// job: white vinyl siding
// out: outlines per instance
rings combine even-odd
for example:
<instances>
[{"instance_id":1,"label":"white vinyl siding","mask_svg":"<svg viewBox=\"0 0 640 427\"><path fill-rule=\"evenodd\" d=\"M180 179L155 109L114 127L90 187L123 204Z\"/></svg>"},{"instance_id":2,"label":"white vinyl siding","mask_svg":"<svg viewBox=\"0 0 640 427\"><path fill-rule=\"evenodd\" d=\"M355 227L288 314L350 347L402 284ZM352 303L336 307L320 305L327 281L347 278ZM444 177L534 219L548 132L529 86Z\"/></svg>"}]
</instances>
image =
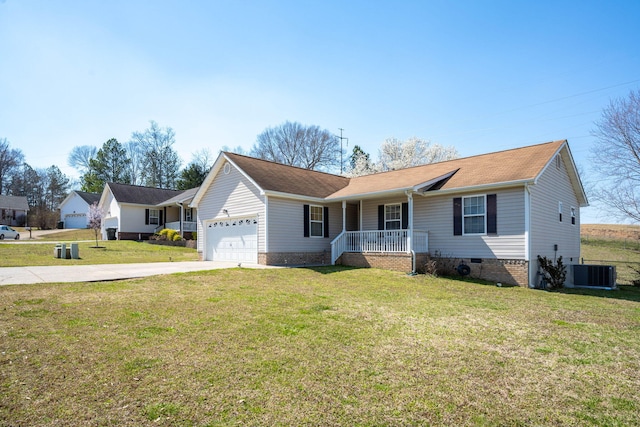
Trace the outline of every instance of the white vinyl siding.
<instances>
[{"instance_id":1,"label":"white vinyl siding","mask_svg":"<svg viewBox=\"0 0 640 427\"><path fill-rule=\"evenodd\" d=\"M475 235L453 236L453 221L452 202L454 197L464 197L468 195L442 195L423 197L414 197L414 229L419 230L426 230L429 234L429 250L432 254L436 252L446 257L455 257L499 259L525 259L525 230L524 221L525 211L524 207L525 191L523 187L516 187L508 189L490 191L496 195L497 209L497 235ZM473 197L478 194L468 194Z\"/></svg>"},{"instance_id":2,"label":"white vinyl siding","mask_svg":"<svg viewBox=\"0 0 640 427\"><path fill-rule=\"evenodd\" d=\"M268 228L269 252L318 252L331 249L330 243L342 230L342 210L341 203L334 203L323 205L329 207L329 238L312 238L304 237L304 221L303 206L308 203L303 201L276 197L268 197Z\"/></svg>"},{"instance_id":3,"label":"white vinyl siding","mask_svg":"<svg viewBox=\"0 0 640 427\"><path fill-rule=\"evenodd\" d=\"M231 166L229 173L225 174L222 167L199 203L197 215L198 221L198 251L202 253L204 249L204 239L200 237L205 235L203 225L204 221L216 219L245 217L252 215L258 215L258 251L262 253L265 249L265 201L264 196L260 195L259 189L240 172L235 167ZM226 209L227 213L222 211Z\"/></svg>"},{"instance_id":4,"label":"white vinyl siding","mask_svg":"<svg viewBox=\"0 0 640 427\"><path fill-rule=\"evenodd\" d=\"M396 204L400 205L407 202L407 198L402 196L384 199L367 200L363 201L362 214L362 230L369 231L378 230L378 206L386 204L387 205Z\"/></svg>"},{"instance_id":5,"label":"white vinyl siding","mask_svg":"<svg viewBox=\"0 0 640 427\"><path fill-rule=\"evenodd\" d=\"M530 186L531 192L531 259L536 260L538 255L547 257L562 256L565 264L578 263L580 252L580 245L579 210L575 209L575 224L568 220L559 221L559 201L564 206L580 206L573 189L564 162L560 162L557 168L555 160L552 167L547 167L535 185ZM554 244L558 244L558 252L554 252Z\"/></svg>"},{"instance_id":6,"label":"white vinyl siding","mask_svg":"<svg viewBox=\"0 0 640 427\"><path fill-rule=\"evenodd\" d=\"M85 200L80 197L77 193L73 193L73 195L60 209L61 220L65 222L65 228L83 228L87 227L88 219L89 206ZM10 215L14 212L7 212ZM67 224L68 220L71 225ZM84 223L80 222L84 219Z\"/></svg>"}]
</instances>

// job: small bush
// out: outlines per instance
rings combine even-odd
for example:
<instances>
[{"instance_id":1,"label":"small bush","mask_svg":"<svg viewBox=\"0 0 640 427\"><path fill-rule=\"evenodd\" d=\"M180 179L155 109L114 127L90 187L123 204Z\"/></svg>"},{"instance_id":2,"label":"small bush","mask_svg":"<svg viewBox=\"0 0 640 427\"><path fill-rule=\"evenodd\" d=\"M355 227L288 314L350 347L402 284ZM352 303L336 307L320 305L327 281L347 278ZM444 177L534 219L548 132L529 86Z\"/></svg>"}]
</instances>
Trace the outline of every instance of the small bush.
<instances>
[{"instance_id":1,"label":"small bush","mask_svg":"<svg viewBox=\"0 0 640 427\"><path fill-rule=\"evenodd\" d=\"M425 274L437 277L438 273L437 265L437 261L433 258L432 258L431 254L427 253L427 257L426 261L424 265L424 270Z\"/></svg>"},{"instance_id":2,"label":"small bush","mask_svg":"<svg viewBox=\"0 0 640 427\"><path fill-rule=\"evenodd\" d=\"M542 257L538 255L539 266L547 280L547 289L552 290L563 288L567 273L566 268L562 261L562 256L559 257L555 263L546 257Z\"/></svg>"},{"instance_id":3,"label":"small bush","mask_svg":"<svg viewBox=\"0 0 640 427\"><path fill-rule=\"evenodd\" d=\"M179 234L176 230L172 229L167 229L165 228L158 232L154 240L178 241L182 240L181 236Z\"/></svg>"}]
</instances>

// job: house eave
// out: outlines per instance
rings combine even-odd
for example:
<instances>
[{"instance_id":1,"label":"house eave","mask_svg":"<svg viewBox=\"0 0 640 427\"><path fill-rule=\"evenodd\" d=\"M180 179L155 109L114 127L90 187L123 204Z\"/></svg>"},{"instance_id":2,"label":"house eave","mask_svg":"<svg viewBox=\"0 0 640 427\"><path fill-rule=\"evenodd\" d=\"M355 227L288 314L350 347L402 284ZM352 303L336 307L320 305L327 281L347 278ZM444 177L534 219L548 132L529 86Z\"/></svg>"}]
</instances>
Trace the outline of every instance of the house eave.
<instances>
[{"instance_id":1,"label":"house eave","mask_svg":"<svg viewBox=\"0 0 640 427\"><path fill-rule=\"evenodd\" d=\"M322 200L331 201L329 202L348 201L361 200L378 198L393 195L404 195L408 191L410 192L415 191L413 187L406 187L402 188L397 188L389 190L365 193L361 193L353 195L336 197L329 197Z\"/></svg>"},{"instance_id":2,"label":"house eave","mask_svg":"<svg viewBox=\"0 0 640 427\"><path fill-rule=\"evenodd\" d=\"M525 179L523 180L518 180L514 181L484 184L448 189L432 191L428 191L420 194L425 197L432 197L440 195L475 192L495 190L496 189L518 187L534 183L534 179Z\"/></svg>"},{"instance_id":3,"label":"house eave","mask_svg":"<svg viewBox=\"0 0 640 427\"><path fill-rule=\"evenodd\" d=\"M268 190L264 190L261 194L267 197L275 197L289 199L293 200L306 201L318 203L326 203L330 201L339 201L337 200L331 200L326 198L316 197L294 194Z\"/></svg>"}]
</instances>

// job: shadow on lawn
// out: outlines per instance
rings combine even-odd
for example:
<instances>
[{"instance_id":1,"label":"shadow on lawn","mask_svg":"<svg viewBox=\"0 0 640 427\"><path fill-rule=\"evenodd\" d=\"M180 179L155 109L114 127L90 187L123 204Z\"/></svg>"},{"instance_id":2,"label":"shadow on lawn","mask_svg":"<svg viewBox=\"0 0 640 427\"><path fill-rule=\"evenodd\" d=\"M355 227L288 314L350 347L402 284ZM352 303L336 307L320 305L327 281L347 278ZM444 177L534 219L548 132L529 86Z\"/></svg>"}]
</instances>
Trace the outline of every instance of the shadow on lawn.
<instances>
[{"instance_id":1,"label":"shadow on lawn","mask_svg":"<svg viewBox=\"0 0 640 427\"><path fill-rule=\"evenodd\" d=\"M628 285L618 285L617 289L613 290L588 289L586 288L565 288L554 292L575 295L580 295L623 300L640 302L640 287L636 287Z\"/></svg>"},{"instance_id":2,"label":"shadow on lawn","mask_svg":"<svg viewBox=\"0 0 640 427\"><path fill-rule=\"evenodd\" d=\"M363 267L358 267L339 265L331 265L327 266L305 266L300 268L306 268L317 272L321 274L329 274L352 270L363 269Z\"/></svg>"}]
</instances>

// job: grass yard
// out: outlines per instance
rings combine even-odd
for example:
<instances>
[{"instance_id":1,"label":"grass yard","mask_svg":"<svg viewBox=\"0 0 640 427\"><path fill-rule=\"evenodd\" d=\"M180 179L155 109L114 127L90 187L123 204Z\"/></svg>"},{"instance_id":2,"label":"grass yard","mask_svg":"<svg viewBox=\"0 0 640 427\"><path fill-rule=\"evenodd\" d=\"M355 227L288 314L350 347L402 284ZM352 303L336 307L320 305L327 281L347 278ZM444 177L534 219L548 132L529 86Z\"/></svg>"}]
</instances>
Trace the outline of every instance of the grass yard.
<instances>
[{"instance_id":1,"label":"grass yard","mask_svg":"<svg viewBox=\"0 0 640 427\"><path fill-rule=\"evenodd\" d=\"M640 226L635 225L605 224L590 224L581 226L581 256L587 264L594 264L615 265L618 278L617 282L621 284L631 284L633 279L638 279L639 275L631 268L640 269Z\"/></svg>"},{"instance_id":2,"label":"grass yard","mask_svg":"<svg viewBox=\"0 0 640 427\"><path fill-rule=\"evenodd\" d=\"M56 242L60 242L61 238L49 243L36 243L32 244L16 243L0 243L0 267L62 265L78 265L128 263L163 262L174 261L197 261L198 257L196 250L182 247L164 246L132 241L97 241L100 247L95 248L95 241L79 242L79 249L80 259L59 259L53 257L53 251Z\"/></svg>"},{"instance_id":3,"label":"grass yard","mask_svg":"<svg viewBox=\"0 0 640 427\"><path fill-rule=\"evenodd\" d=\"M264 425L337 425L360 426L397 425L515 426L548 425L626 426L640 424L640 288L623 287L619 292L579 291L549 292L403 274L373 269L326 268L316 269L222 270L113 282L0 287L0 425L189 426Z\"/></svg>"}]
</instances>

